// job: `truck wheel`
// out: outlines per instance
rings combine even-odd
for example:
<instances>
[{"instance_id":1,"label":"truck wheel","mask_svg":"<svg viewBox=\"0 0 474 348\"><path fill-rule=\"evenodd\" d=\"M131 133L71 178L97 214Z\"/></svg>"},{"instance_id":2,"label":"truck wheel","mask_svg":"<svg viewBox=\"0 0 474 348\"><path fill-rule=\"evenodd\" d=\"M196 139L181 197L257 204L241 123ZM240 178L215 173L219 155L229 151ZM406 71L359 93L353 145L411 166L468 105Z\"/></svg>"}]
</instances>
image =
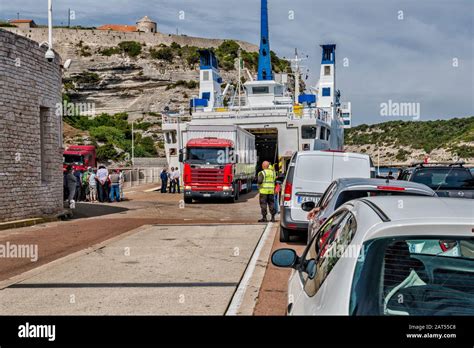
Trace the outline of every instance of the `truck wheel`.
<instances>
[{"instance_id":1,"label":"truck wheel","mask_svg":"<svg viewBox=\"0 0 474 348\"><path fill-rule=\"evenodd\" d=\"M193 200L191 197L185 197L184 199L184 203L187 204L192 204Z\"/></svg>"},{"instance_id":2,"label":"truck wheel","mask_svg":"<svg viewBox=\"0 0 474 348\"><path fill-rule=\"evenodd\" d=\"M280 225L280 242L289 242L290 236L290 230L289 230L285 228Z\"/></svg>"}]
</instances>

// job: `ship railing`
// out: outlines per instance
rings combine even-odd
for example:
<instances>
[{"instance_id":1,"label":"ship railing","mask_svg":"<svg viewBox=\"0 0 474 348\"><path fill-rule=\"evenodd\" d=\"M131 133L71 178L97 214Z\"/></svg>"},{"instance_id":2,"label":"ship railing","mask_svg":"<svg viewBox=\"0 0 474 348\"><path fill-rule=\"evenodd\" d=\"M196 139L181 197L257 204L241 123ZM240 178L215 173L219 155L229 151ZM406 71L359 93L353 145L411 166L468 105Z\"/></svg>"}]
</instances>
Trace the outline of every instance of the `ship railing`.
<instances>
[{"instance_id":1,"label":"ship railing","mask_svg":"<svg viewBox=\"0 0 474 348\"><path fill-rule=\"evenodd\" d=\"M330 108L321 108L310 106L299 105L282 105L255 107L225 107L203 108L192 108L192 116L185 114L163 114L163 124L174 124L187 122L191 121L191 118L198 119L223 119L227 118L231 119L240 118L263 117L278 117L287 118L291 120L296 120L300 119L307 120L319 120L326 123L330 123L331 119Z\"/></svg>"},{"instance_id":2,"label":"ship railing","mask_svg":"<svg viewBox=\"0 0 474 348\"><path fill-rule=\"evenodd\" d=\"M188 114L163 114L162 117L162 123L165 124L175 124L180 123L187 122L191 121L191 116Z\"/></svg>"}]
</instances>

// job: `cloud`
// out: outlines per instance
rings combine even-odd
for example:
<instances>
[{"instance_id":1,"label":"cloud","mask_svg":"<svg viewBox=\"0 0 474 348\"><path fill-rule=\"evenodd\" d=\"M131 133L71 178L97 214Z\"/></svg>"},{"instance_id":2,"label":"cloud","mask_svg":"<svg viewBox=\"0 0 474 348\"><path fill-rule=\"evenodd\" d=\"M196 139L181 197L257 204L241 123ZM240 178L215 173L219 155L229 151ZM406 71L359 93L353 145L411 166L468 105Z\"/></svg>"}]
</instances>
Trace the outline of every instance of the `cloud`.
<instances>
[{"instance_id":1,"label":"cloud","mask_svg":"<svg viewBox=\"0 0 474 348\"><path fill-rule=\"evenodd\" d=\"M336 0L332 1L306 0L269 0L270 14L271 48L281 56L292 57L295 48L309 58L303 63L310 72L309 84L315 84L319 77L320 57L321 51L319 45L325 43L337 43L337 82L345 101L352 101L354 124L381 122L387 120L380 116L380 104L389 100L401 102L420 102L422 120L474 115L474 56L473 25L474 1L470 0L386 0ZM132 24L145 14L157 20L160 31L172 33L178 32L193 36L239 39L258 44L260 2L256 0L153 0L130 1L126 0L61 0L54 2L55 24L65 23L68 7L76 12L77 24L95 26L106 23ZM22 17L30 17L41 23L46 23L46 1L30 0L18 0L14 2L0 1L0 17L14 18L19 10ZM344 68L342 62L346 57L350 65ZM179 20L180 11L184 11L185 19ZM294 15L294 21L289 16L290 10ZM457 58L458 66L452 66Z\"/></svg>"}]
</instances>

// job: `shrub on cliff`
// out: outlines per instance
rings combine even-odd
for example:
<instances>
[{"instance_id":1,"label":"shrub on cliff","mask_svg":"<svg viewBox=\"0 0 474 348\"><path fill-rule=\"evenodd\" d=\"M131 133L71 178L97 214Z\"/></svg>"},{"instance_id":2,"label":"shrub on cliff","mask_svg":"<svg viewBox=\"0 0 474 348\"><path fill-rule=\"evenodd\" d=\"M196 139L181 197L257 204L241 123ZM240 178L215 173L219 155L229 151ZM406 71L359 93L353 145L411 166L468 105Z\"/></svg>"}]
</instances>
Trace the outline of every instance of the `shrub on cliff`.
<instances>
[{"instance_id":1,"label":"shrub on cliff","mask_svg":"<svg viewBox=\"0 0 474 348\"><path fill-rule=\"evenodd\" d=\"M142 45L138 42L134 41L124 41L118 44L119 47L122 52L131 57L136 57L140 54L142 49Z\"/></svg>"},{"instance_id":2,"label":"shrub on cliff","mask_svg":"<svg viewBox=\"0 0 474 348\"><path fill-rule=\"evenodd\" d=\"M150 54L153 59L165 60L166 61L172 63L175 56L174 50L170 47L164 47L157 50L153 49L150 49Z\"/></svg>"},{"instance_id":3,"label":"shrub on cliff","mask_svg":"<svg viewBox=\"0 0 474 348\"><path fill-rule=\"evenodd\" d=\"M100 77L97 73L85 71L82 71L84 72L72 76L71 79L74 82L78 84L98 84L100 81Z\"/></svg>"},{"instance_id":4,"label":"shrub on cliff","mask_svg":"<svg viewBox=\"0 0 474 348\"><path fill-rule=\"evenodd\" d=\"M116 54L120 54L121 53L121 49L117 47L111 47L107 48L100 50L100 54L104 56L108 56L109 57Z\"/></svg>"},{"instance_id":5,"label":"shrub on cliff","mask_svg":"<svg viewBox=\"0 0 474 348\"><path fill-rule=\"evenodd\" d=\"M112 144L106 144L98 147L96 153L97 160L100 162L104 162L110 160L114 160L117 158L118 154L115 148Z\"/></svg>"}]
</instances>

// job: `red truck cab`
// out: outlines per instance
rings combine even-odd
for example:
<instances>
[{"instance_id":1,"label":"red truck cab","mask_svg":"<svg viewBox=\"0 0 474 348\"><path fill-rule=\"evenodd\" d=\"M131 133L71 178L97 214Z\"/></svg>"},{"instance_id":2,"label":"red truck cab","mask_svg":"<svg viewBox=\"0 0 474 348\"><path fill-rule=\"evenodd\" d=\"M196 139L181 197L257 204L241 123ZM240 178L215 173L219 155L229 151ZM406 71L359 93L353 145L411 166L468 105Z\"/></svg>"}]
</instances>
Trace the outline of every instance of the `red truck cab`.
<instances>
[{"instance_id":1,"label":"red truck cab","mask_svg":"<svg viewBox=\"0 0 474 348\"><path fill-rule=\"evenodd\" d=\"M96 150L95 146L85 145L74 145L69 147L64 151L63 156L63 170L65 170L68 166L72 166L74 170L86 171L88 167L93 167L93 168L97 166L96 157Z\"/></svg>"},{"instance_id":2,"label":"red truck cab","mask_svg":"<svg viewBox=\"0 0 474 348\"><path fill-rule=\"evenodd\" d=\"M250 190L254 171L255 169L250 164L250 170L242 170L242 165L239 161L238 155L234 155L234 142L228 139L210 138L196 138L188 141L185 152L182 157L184 165L183 170L184 197L185 203L191 203L193 199L198 199L215 198L233 201L238 199L240 191L245 190Z\"/></svg>"}]
</instances>

